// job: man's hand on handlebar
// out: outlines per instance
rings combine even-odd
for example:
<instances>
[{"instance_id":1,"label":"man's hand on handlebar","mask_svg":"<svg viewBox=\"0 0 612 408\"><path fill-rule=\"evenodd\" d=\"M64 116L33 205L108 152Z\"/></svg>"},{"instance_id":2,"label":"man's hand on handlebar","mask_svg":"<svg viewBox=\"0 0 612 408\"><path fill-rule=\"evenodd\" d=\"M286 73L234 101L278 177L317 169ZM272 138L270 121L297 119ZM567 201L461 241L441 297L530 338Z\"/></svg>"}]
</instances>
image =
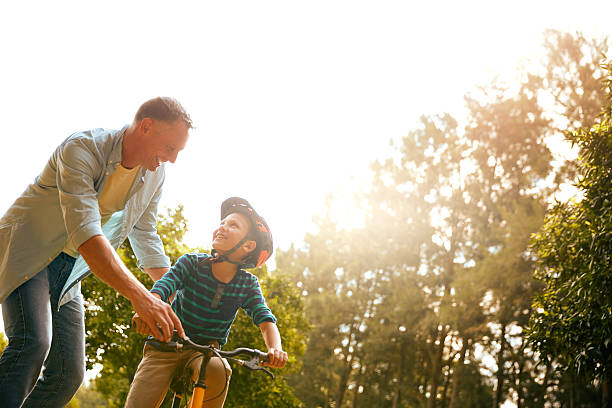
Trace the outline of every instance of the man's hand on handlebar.
<instances>
[{"instance_id":1,"label":"man's hand on handlebar","mask_svg":"<svg viewBox=\"0 0 612 408\"><path fill-rule=\"evenodd\" d=\"M152 336L162 341L166 342L170 340L172 335L172 330L176 329L181 337L185 336L181 323L177 316L172 312L171 306L161 300L158 294L154 293L149 296L150 303L145 307L136 307L136 303L132 302L136 313L132 321L136 329L139 333Z\"/></svg>"},{"instance_id":2,"label":"man's hand on handlebar","mask_svg":"<svg viewBox=\"0 0 612 408\"><path fill-rule=\"evenodd\" d=\"M135 313L131 320L132 326L133 327L135 328L138 333L149 336L150 335L152 336L153 334L150 328L138 314L139 313Z\"/></svg>"}]
</instances>

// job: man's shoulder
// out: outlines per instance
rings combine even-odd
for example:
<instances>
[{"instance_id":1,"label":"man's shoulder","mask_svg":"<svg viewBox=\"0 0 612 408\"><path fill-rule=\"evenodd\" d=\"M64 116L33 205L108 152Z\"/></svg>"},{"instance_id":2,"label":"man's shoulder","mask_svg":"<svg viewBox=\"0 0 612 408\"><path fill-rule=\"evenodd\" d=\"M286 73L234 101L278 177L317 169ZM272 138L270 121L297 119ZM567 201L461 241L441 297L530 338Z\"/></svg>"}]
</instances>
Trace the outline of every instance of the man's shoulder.
<instances>
[{"instance_id":1,"label":"man's shoulder","mask_svg":"<svg viewBox=\"0 0 612 408\"><path fill-rule=\"evenodd\" d=\"M94 128L92 129L79 131L72 134L65 139L64 143L72 141L89 141L98 143L102 143L114 140L119 136L120 130L116 129L104 128Z\"/></svg>"},{"instance_id":2,"label":"man's shoulder","mask_svg":"<svg viewBox=\"0 0 612 408\"><path fill-rule=\"evenodd\" d=\"M76 154L80 151L96 155L110 155L118 146L121 139L121 130L102 128L95 128L76 132L67 137L60 145L59 150L68 154L72 153Z\"/></svg>"}]
</instances>

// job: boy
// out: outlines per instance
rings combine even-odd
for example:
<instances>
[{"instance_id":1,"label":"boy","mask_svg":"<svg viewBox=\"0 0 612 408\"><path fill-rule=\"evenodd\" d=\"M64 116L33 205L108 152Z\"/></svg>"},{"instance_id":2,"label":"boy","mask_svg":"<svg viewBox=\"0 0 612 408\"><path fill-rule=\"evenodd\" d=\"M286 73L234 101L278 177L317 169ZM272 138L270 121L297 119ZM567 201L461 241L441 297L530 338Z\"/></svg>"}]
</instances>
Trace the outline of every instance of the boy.
<instances>
[{"instance_id":1,"label":"boy","mask_svg":"<svg viewBox=\"0 0 612 408\"><path fill-rule=\"evenodd\" d=\"M218 347L225 344L239 306L243 308L261 330L267 348L270 361L267 366L281 368L287 363L287 354L282 350L280 334L276 325L276 319L266 304L255 276L241 269L260 266L268 259L273 250L271 233L264 219L257 214L246 200L233 196L223 202L221 208L221 222L219 228L214 230L211 255L194 253L183 255L169 272L155 283L151 291L154 295L165 301L177 292L171 306L181 321L187 335L194 341L201 344L212 344ZM126 408L139 407L158 407L163 400L173 376L178 368L188 363L197 379L201 360L193 350L173 353L159 351L147 344L144 350L144 355L133 380L126 402ZM214 356L207 367L205 408L223 407L227 392L231 369L226 360ZM154 335L153 331L136 314L134 321L137 331L143 334Z\"/></svg>"}]
</instances>

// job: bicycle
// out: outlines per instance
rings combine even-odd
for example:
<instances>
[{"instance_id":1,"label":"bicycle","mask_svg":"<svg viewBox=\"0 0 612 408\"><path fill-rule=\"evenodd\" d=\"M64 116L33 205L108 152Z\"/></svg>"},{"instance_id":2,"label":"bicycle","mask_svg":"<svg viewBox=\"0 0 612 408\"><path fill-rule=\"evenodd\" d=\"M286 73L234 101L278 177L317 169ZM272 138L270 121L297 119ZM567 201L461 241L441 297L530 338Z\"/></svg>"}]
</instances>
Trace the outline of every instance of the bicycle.
<instances>
[{"instance_id":1,"label":"bicycle","mask_svg":"<svg viewBox=\"0 0 612 408\"><path fill-rule=\"evenodd\" d=\"M190 349L201 352L203 357L199 374L197 381L193 382L187 370L183 370L174 376L170 388L174 394L172 404L172 408L177 408L179 407L184 394L188 394L193 386L192 395L186 406L189 408L202 408L205 401L206 387L205 380L206 372L206 368L213 355L220 358L225 358L236 362L240 365L252 371L263 371L274 380L274 374L259 364L268 361L268 356L265 352L255 349L246 348L242 347L227 351L220 350L211 345L201 345L193 342L188 337L182 338L178 337L176 330L170 342L163 342L152 339L146 341L158 350L168 352L177 352ZM243 355L250 356L251 360L242 360L234 357ZM187 363L185 367L190 366ZM227 378L225 387L227 387Z\"/></svg>"}]
</instances>

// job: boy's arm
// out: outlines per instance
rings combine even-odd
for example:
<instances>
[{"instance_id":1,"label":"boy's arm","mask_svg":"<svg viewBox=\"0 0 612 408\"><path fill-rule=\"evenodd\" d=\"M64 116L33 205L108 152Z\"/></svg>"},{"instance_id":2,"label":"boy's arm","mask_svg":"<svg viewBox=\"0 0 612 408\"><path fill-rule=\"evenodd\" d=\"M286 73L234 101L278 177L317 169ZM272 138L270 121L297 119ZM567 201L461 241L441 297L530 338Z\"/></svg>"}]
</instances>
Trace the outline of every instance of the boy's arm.
<instances>
[{"instance_id":1,"label":"boy's arm","mask_svg":"<svg viewBox=\"0 0 612 408\"><path fill-rule=\"evenodd\" d=\"M276 325L274 322L267 321L260 323L259 327L268 350L269 362L263 365L278 368L285 366L288 358L287 353L282 350L281 339L280 334Z\"/></svg>"},{"instance_id":2,"label":"boy's arm","mask_svg":"<svg viewBox=\"0 0 612 408\"><path fill-rule=\"evenodd\" d=\"M165 273L169 271L169 268L144 268L144 270L151 278L154 282L160 279Z\"/></svg>"},{"instance_id":3,"label":"boy's arm","mask_svg":"<svg viewBox=\"0 0 612 408\"><path fill-rule=\"evenodd\" d=\"M198 266L194 264L192 254L187 254L180 257L172 268L168 270L164 268L153 268L146 271L151 277L155 281L151 290L152 293L157 293L163 301L172 301L175 292L184 287L187 278L190 270Z\"/></svg>"},{"instance_id":4,"label":"boy's arm","mask_svg":"<svg viewBox=\"0 0 612 408\"><path fill-rule=\"evenodd\" d=\"M177 261L173 268L148 268L144 270L155 282L150 292L152 296L165 302L167 300L171 303L177 291L184 285L185 274L190 266L193 267L190 255L183 255ZM132 319L132 324L139 333L146 335L150 335L158 337L137 312ZM184 332L179 331L179 337L185 337Z\"/></svg>"}]
</instances>

